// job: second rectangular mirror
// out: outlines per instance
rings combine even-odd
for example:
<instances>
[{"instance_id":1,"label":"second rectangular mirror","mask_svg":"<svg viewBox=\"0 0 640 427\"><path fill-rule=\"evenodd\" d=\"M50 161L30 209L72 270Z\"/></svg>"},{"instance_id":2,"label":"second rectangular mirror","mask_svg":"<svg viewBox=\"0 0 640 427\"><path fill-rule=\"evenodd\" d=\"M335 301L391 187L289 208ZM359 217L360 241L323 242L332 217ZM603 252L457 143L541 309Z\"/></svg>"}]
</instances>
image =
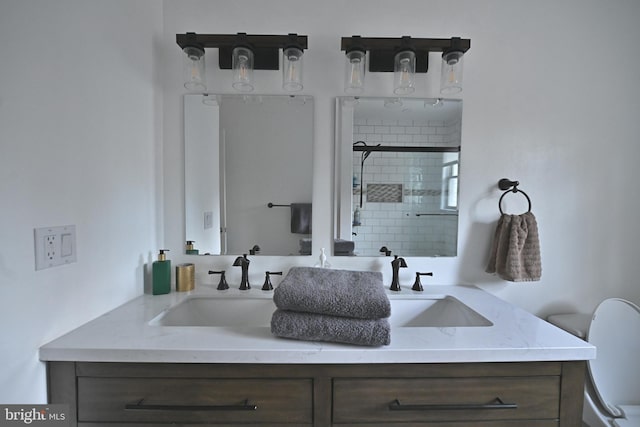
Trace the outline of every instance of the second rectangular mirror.
<instances>
[{"instance_id":1,"label":"second rectangular mirror","mask_svg":"<svg viewBox=\"0 0 640 427\"><path fill-rule=\"evenodd\" d=\"M256 254L267 255L310 255L311 228L313 121L313 98L307 96L190 94L184 96L185 150L185 241L194 241L194 247L201 254L224 254L237 255L259 249Z\"/></svg>"},{"instance_id":2,"label":"second rectangular mirror","mask_svg":"<svg viewBox=\"0 0 640 427\"><path fill-rule=\"evenodd\" d=\"M402 256L457 256L459 154L461 143L462 101L445 99L389 98L366 98L338 97L336 107L336 178L334 255L356 256L380 256L382 248Z\"/></svg>"}]
</instances>

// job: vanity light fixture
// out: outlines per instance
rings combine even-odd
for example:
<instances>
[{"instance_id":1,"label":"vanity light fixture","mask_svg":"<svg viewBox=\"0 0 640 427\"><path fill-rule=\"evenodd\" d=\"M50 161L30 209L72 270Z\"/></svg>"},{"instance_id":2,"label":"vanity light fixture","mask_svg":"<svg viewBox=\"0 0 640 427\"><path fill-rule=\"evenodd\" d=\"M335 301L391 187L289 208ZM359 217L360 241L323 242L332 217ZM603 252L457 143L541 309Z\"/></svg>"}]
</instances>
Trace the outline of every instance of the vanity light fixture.
<instances>
[{"instance_id":1,"label":"vanity light fixture","mask_svg":"<svg viewBox=\"0 0 640 427\"><path fill-rule=\"evenodd\" d=\"M196 43L186 45L182 48L185 55L183 61L184 87L190 90L206 90L204 49Z\"/></svg>"},{"instance_id":2,"label":"vanity light fixture","mask_svg":"<svg viewBox=\"0 0 640 427\"><path fill-rule=\"evenodd\" d=\"M198 34L190 32L185 34L176 34L176 42L187 55L188 64L200 64L197 69L200 76L200 81L204 83L204 53L206 48L219 48L219 69L233 69L233 87L237 90L245 92L254 90L253 70L276 70L280 69L279 60L279 50L283 51L282 67L283 71L283 89L290 91L299 91L303 89L302 78L302 65L303 53L307 46L307 37L291 33L287 35L249 35L245 33L229 34ZM185 71L185 87L192 90L205 90L206 86L187 85L192 76ZM189 69L194 71L194 66Z\"/></svg>"},{"instance_id":3,"label":"vanity light fixture","mask_svg":"<svg viewBox=\"0 0 640 427\"><path fill-rule=\"evenodd\" d=\"M463 63L464 52L460 44L461 40L458 38L453 38L451 45L448 49L444 50L442 56L441 81L441 93L448 94L458 93L462 91Z\"/></svg>"},{"instance_id":4,"label":"vanity light fixture","mask_svg":"<svg viewBox=\"0 0 640 427\"><path fill-rule=\"evenodd\" d=\"M415 90L414 83L415 85L415 79L416 55L414 51L410 50L405 50L397 53L394 58L394 93L398 95L407 95L413 93Z\"/></svg>"},{"instance_id":5,"label":"vanity light fixture","mask_svg":"<svg viewBox=\"0 0 640 427\"><path fill-rule=\"evenodd\" d=\"M342 37L341 42L341 50L345 52L347 60L347 68L345 80L345 92L351 94L360 93L364 90L365 58L368 51L368 72L394 72L394 93L398 95L407 95L415 92L415 73L426 73L428 69L428 57L430 52L442 52L443 60L441 82L441 93L454 93L462 91L462 59L464 54L470 47L470 39L462 39L458 37L447 39L401 37L397 38L367 38L355 35L351 37Z\"/></svg>"},{"instance_id":6,"label":"vanity light fixture","mask_svg":"<svg viewBox=\"0 0 640 427\"><path fill-rule=\"evenodd\" d=\"M365 75L366 67L366 48L359 43L360 36L353 36L351 39L352 42L348 48L343 48L346 52L345 83L344 93L355 95L362 93L364 90Z\"/></svg>"},{"instance_id":7,"label":"vanity light fixture","mask_svg":"<svg viewBox=\"0 0 640 427\"><path fill-rule=\"evenodd\" d=\"M249 92L254 90L253 82L253 66L254 56L253 51L249 48L241 46L233 48L232 55L233 80L232 87L237 90L243 92Z\"/></svg>"},{"instance_id":8,"label":"vanity light fixture","mask_svg":"<svg viewBox=\"0 0 640 427\"><path fill-rule=\"evenodd\" d=\"M295 46L290 46L283 49L283 64L282 68L283 72L283 89L293 92L302 90L303 86L302 81L303 53L303 50Z\"/></svg>"}]
</instances>

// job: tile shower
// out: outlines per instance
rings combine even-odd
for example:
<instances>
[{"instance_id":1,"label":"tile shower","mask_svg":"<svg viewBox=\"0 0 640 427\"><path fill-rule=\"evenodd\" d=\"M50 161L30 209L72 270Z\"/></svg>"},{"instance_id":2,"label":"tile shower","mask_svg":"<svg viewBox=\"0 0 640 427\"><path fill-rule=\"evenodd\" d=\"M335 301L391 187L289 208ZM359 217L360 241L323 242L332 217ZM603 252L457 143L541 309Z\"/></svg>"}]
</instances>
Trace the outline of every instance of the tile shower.
<instances>
[{"instance_id":1,"label":"tile shower","mask_svg":"<svg viewBox=\"0 0 640 427\"><path fill-rule=\"evenodd\" d=\"M360 224L353 227L356 252L371 254L376 253L381 246L387 246L396 254L403 256L451 256L456 254L457 214L457 193L448 189L457 187L458 153L442 152L403 152L375 151L366 159L361 177L361 156L354 152L353 159L353 211L360 210ZM365 141L367 145L448 147L460 145L460 121L451 122L410 120L395 120L368 118L355 118L353 141ZM364 191L360 208L360 191Z\"/></svg>"}]
</instances>

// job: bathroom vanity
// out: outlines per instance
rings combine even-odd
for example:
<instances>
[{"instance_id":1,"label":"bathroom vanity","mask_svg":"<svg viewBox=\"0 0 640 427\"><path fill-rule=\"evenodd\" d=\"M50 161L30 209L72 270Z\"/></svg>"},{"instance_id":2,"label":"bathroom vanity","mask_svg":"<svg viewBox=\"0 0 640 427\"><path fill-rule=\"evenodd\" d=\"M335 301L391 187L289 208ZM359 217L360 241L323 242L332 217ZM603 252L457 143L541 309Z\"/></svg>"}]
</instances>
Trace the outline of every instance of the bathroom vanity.
<instances>
[{"instance_id":1,"label":"bathroom vanity","mask_svg":"<svg viewBox=\"0 0 640 427\"><path fill-rule=\"evenodd\" d=\"M404 291L392 294L391 345L375 348L274 338L264 320L272 294L258 290L218 292L206 289L190 293L155 296L144 295L40 348L40 358L48 364L49 402L69 404L73 426L189 424L193 425L334 426L523 426L580 426L585 360L595 357L595 347L473 286L432 286L422 293ZM243 303L258 300L263 312L255 306L228 323L206 318L215 326L195 326L204 321L186 313L198 312L197 304L219 304L240 313Z\"/></svg>"}]
</instances>

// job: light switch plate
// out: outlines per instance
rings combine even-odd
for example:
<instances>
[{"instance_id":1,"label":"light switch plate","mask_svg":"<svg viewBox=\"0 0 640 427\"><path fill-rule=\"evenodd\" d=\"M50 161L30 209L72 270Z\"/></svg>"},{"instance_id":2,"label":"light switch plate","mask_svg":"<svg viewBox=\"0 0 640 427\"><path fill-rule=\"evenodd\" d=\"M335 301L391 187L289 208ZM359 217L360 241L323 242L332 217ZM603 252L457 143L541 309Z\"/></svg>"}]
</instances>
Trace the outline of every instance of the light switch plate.
<instances>
[{"instance_id":1,"label":"light switch plate","mask_svg":"<svg viewBox=\"0 0 640 427\"><path fill-rule=\"evenodd\" d=\"M36 270L40 270L60 265L76 262L77 258L76 241L76 232L75 225L69 225L65 226L49 227L38 228L34 229L35 261L35 266Z\"/></svg>"},{"instance_id":2,"label":"light switch plate","mask_svg":"<svg viewBox=\"0 0 640 427\"><path fill-rule=\"evenodd\" d=\"M204 230L209 229L213 227L213 212L211 211L205 211L204 214Z\"/></svg>"}]
</instances>

